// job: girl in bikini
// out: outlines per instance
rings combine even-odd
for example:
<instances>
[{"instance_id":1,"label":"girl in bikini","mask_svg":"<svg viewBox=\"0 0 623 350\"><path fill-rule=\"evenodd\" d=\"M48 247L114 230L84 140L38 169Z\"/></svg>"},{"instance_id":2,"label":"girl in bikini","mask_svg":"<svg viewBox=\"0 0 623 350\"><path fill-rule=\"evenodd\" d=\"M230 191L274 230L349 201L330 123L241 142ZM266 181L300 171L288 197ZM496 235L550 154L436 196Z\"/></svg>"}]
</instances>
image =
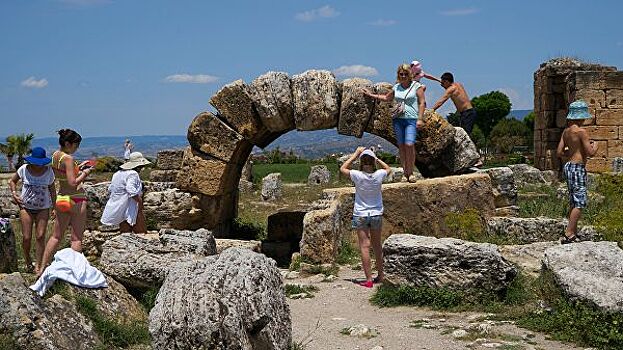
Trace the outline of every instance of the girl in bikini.
<instances>
[{"instance_id":1,"label":"girl in bikini","mask_svg":"<svg viewBox=\"0 0 623 350\"><path fill-rule=\"evenodd\" d=\"M81 137L76 131L69 129L58 130L60 149L53 153L51 165L59 182L59 189L55 207L56 219L54 223L53 233L47 243L43 256L43 267L48 265L52 256L56 251L63 238L63 234L70 224L72 228L71 241L71 248L81 253L82 247L81 243L86 224L87 206L87 198L81 185L92 171L88 161L78 164L72 156L80 146Z\"/></svg>"}]
</instances>

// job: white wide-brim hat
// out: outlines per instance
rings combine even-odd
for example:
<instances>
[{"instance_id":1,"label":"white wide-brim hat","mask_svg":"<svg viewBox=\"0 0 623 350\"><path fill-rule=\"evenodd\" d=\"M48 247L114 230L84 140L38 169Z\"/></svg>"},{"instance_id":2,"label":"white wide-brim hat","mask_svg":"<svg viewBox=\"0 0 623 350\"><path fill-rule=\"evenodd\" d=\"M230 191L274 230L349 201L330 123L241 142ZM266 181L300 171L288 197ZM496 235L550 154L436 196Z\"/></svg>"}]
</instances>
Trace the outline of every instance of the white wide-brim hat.
<instances>
[{"instance_id":1,"label":"white wide-brim hat","mask_svg":"<svg viewBox=\"0 0 623 350\"><path fill-rule=\"evenodd\" d=\"M125 163L120 166L121 169L128 170L133 169L137 167L147 165L152 163L144 157L141 152L132 152L130 155L129 160Z\"/></svg>"}]
</instances>

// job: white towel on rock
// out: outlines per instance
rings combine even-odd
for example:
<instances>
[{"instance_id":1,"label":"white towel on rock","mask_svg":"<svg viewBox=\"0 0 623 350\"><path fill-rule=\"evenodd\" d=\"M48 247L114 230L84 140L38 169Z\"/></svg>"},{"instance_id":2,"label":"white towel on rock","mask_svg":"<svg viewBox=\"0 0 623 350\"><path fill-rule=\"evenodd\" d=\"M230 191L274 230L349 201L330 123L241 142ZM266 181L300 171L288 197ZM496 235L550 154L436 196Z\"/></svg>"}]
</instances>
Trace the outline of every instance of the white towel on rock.
<instances>
[{"instance_id":1,"label":"white towel on rock","mask_svg":"<svg viewBox=\"0 0 623 350\"><path fill-rule=\"evenodd\" d=\"M60 279L70 283L79 287L90 288L99 288L108 287L105 277L98 269L90 265L88 261L82 253L77 252L70 248L66 248L57 252L54 256L54 260L51 265L46 268L40 278L30 288L42 297L52 285L56 279Z\"/></svg>"}]
</instances>

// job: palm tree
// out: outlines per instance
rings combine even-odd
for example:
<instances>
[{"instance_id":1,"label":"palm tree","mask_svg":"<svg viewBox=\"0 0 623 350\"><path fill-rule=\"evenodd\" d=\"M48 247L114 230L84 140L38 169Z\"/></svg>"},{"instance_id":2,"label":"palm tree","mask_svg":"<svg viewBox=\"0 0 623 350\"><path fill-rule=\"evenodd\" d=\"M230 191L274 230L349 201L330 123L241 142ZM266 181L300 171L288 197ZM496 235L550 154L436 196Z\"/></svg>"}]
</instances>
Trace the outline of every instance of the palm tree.
<instances>
[{"instance_id":1,"label":"palm tree","mask_svg":"<svg viewBox=\"0 0 623 350\"><path fill-rule=\"evenodd\" d=\"M7 142L5 143L0 143L0 153L4 154L6 156L8 165L8 170L10 171L14 171L13 157L15 152L14 151L12 144L8 142L9 138L8 136L7 138Z\"/></svg>"},{"instance_id":2,"label":"palm tree","mask_svg":"<svg viewBox=\"0 0 623 350\"><path fill-rule=\"evenodd\" d=\"M20 167L24 162L24 156L31 152L31 148L32 140L35 138L33 133L28 134L24 134L12 135L7 138L7 143L12 149L14 154L18 156L18 159L16 167Z\"/></svg>"}]
</instances>

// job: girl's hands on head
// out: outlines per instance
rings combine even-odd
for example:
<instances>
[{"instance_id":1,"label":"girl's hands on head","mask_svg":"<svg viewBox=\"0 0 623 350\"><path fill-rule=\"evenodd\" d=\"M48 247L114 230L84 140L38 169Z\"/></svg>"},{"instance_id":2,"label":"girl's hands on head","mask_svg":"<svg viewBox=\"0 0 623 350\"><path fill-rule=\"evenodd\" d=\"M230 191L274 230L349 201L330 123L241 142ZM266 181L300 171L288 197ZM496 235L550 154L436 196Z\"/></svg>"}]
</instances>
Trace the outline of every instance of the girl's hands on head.
<instances>
[{"instance_id":1,"label":"girl's hands on head","mask_svg":"<svg viewBox=\"0 0 623 350\"><path fill-rule=\"evenodd\" d=\"M361 146L357 148L355 152L356 155L360 155L365 149L365 147Z\"/></svg>"}]
</instances>

